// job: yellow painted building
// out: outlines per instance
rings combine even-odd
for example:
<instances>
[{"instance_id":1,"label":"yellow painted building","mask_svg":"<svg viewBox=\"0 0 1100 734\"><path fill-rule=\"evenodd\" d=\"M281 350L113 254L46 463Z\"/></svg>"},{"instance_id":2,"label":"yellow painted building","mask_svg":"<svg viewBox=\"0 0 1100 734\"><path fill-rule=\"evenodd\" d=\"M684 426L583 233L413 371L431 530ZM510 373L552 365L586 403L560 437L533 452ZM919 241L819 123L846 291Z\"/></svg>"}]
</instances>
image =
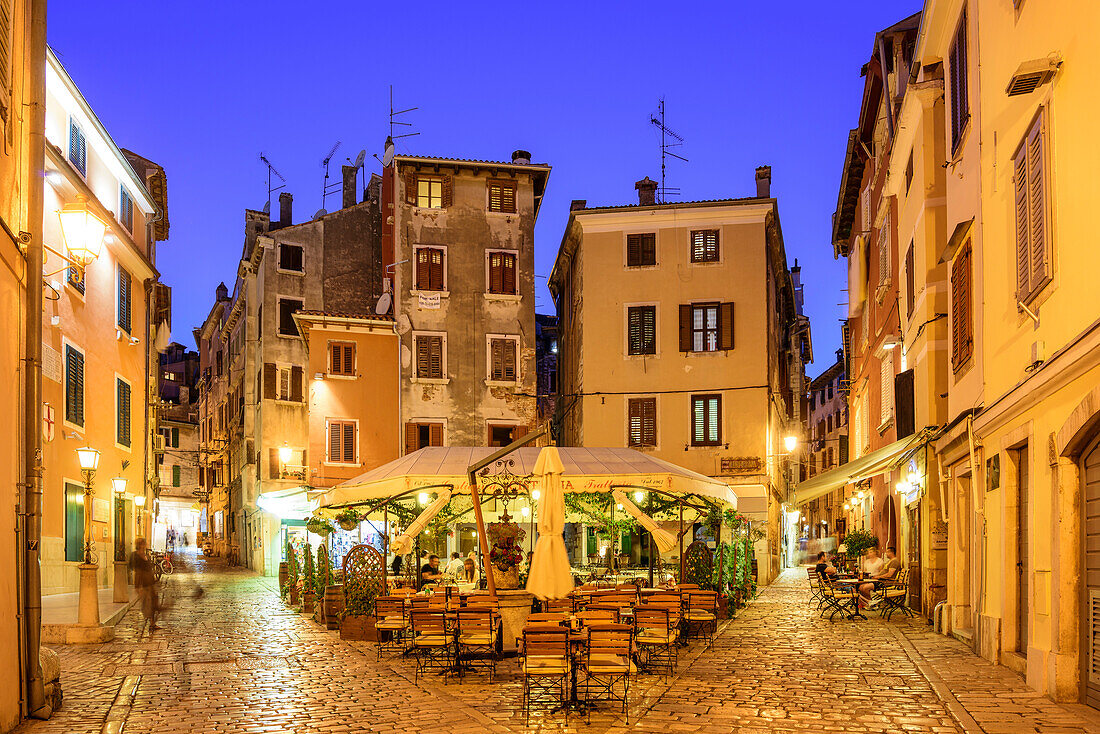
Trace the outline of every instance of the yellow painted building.
<instances>
[{"instance_id":1,"label":"yellow painted building","mask_svg":"<svg viewBox=\"0 0 1100 734\"><path fill-rule=\"evenodd\" d=\"M758 196L741 199L661 204L653 202L653 182L639 181L639 206L587 207L575 201L549 283L559 314L560 342L558 364L562 446L628 446L708 476L722 477L735 490L740 512L768 527L768 537L756 546L760 582L767 583L781 570L781 505L786 501L788 460L782 437L799 431L805 361L809 359L809 324L800 316L783 246L776 202L770 195L770 168L758 170Z\"/></svg>"}]
</instances>

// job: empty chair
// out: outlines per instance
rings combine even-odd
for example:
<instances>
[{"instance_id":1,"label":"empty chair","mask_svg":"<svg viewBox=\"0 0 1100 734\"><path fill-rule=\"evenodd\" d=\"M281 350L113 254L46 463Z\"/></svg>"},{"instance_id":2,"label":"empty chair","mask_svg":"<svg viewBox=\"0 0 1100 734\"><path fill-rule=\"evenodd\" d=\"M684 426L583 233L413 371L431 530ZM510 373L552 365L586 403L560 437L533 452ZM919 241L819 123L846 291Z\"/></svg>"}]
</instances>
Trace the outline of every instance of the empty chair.
<instances>
[{"instance_id":1,"label":"empty chair","mask_svg":"<svg viewBox=\"0 0 1100 734\"><path fill-rule=\"evenodd\" d=\"M630 625L620 624L595 624L588 629L588 644L584 660L585 678L584 699L588 707L589 721L591 710L591 702L595 700L622 701L622 711L626 714L629 690L629 678L632 671L631 657L633 629ZM621 696L616 694L616 688L621 685L622 692Z\"/></svg>"},{"instance_id":2,"label":"empty chair","mask_svg":"<svg viewBox=\"0 0 1100 734\"><path fill-rule=\"evenodd\" d=\"M573 599L567 597L562 599L544 600L542 603L543 612L550 613L559 613L572 614L574 610L573 603Z\"/></svg>"},{"instance_id":3,"label":"empty chair","mask_svg":"<svg viewBox=\"0 0 1100 734\"><path fill-rule=\"evenodd\" d=\"M452 667L452 655L454 648L454 638L446 628L445 613L440 610L427 610L414 608L410 614L411 626L413 635L409 646L415 655L416 665L413 683L416 683L422 671L433 669L447 670Z\"/></svg>"},{"instance_id":4,"label":"empty chair","mask_svg":"<svg viewBox=\"0 0 1100 734\"><path fill-rule=\"evenodd\" d=\"M634 610L635 641L639 652L643 657L646 668L653 670L659 670L667 677L674 671L676 660L676 650L677 630L668 607L647 605L638 605Z\"/></svg>"},{"instance_id":5,"label":"empty chair","mask_svg":"<svg viewBox=\"0 0 1100 734\"><path fill-rule=\"evenodd\" d=\"M916 614L908 607L907 600L909 585L909 569L902 569L893 583L886 584L881 593L882 603L881 616L887 619L891 618L894 613L900 612L906 616L912 617Z\"/></svg>"},{"instance_id":6,"label":"empty chair","mask_svg":"<svg viewBox=\"0 0 1100 734\"><path fill-rule=\"evenodd\" d=\"M405 609L405 597L389 596L376 597L374 617L377 633L377 656L380 660L384 649L394 652L403 650L409 622Z\"/></svg>"},{"instance_id":7,"label":"empty chair","mask_svg":"<svg viewBox=\"0 0 1100 734\"><path fill-rule=\"evenodd\" d=\"M611 604L589 603L584 610L576 615L583 623L587 624L595 620L600 620L608 622L618 623L621 618L621 607L615 604Z\"/></svg>"},{"instance_id":8,"label":"empty chair","mask_svg":"<svg viewBox=\"0 0 1100 734\"><path fill-rule=\"evenodd\" d=\"M708 641L712 640L717 628L717 593L713 591L689 591L684 592L685 600L683 604L683 617L686 635L690 637L694 630L699 636L707 635Z\"/></svg>"},{"instance_id":9,"label":"empty chair","mask_svg":"<svg viewBox=\"0 0 1100 734\"><path fill-rule=\"evenodd\" d=\"M480 667L489 670L489 682L492 682L498 656L497 649L497 628L495 616L490 609L464 608L457 611L457 627L456 660L460 673L464 671L463 665L476 669Z\"/></svg>"},{"instance_id":10,"label":"empty chair","mask_svg":"<svg viewBox=\"0 0 1100 734\"><path fill-rule=\"evenodd\" d=\"M534 623L555 624L561 625L568 622L570 618L570 614L560 613L547 613L533 613L528 616L528 624Z\"/></svg>"},{"instance_id":11,"label":"empty chair","mask_svg":"<svg viewBox=\"0 0 1100 734\"><path fill-rule=\"evenodd\" d=\"M556 708L567 698L570 670L568 628L550 624L535 624L524 627L522 642L522 667L524 679L523 683L522 700L526 725L533 702L549 702Z\"/></svg>"}]
</instances>

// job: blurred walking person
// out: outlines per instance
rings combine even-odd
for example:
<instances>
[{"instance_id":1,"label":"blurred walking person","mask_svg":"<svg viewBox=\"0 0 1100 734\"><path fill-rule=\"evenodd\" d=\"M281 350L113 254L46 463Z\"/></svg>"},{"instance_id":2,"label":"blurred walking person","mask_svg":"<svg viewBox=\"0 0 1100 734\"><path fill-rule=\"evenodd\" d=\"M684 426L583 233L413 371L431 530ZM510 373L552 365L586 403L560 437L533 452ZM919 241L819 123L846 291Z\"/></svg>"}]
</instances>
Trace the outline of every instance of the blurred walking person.
<instances>
[{"instance_id":1,"label":"blurred walking person","mask_svg":"<svg viewBox=\"0 0 1100 734\"><path fill-rule=\"evenodd\" d=\"M131 555L128 566L134 571L134 583L141 601L142 612L149 624L150 632L160 629L156 622L160 607L156 586L156 580L153 569L153 560L148 550L147 542L143 537L135 540L135 550Z\"/></svg>"}]
</instances>

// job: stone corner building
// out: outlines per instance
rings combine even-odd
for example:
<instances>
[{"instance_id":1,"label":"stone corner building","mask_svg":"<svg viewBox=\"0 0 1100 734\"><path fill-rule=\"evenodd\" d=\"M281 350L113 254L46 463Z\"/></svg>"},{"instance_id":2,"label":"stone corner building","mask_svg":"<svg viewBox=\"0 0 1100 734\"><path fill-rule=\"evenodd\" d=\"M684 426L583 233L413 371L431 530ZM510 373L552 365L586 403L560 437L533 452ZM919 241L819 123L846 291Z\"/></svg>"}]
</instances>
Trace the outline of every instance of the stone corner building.
<instances>
[{"instance_id":1,"label":"stone corner building","mask_svg":"<svg viewBox=\"0 0 1100 734\"><path fill-rule=\"evenodd\" d=\"M757 169L757 196L696 202L656 203L654 181L638 182L638 205L588 207L584 201L573 201L549 285L557 307L560 340L558 358L558 411L562 418L561 444L576 446L627 446L729 483L737 496L740 512L767 526L767 536L756 548L760 583L769 583L781 567L781 506L787 499L789 466L782 438L800 431L805 362L810 360L809 323L800 313L795 285L787 265L776 200L770 196L770 168Z\"/></svg>"}]
</instances>

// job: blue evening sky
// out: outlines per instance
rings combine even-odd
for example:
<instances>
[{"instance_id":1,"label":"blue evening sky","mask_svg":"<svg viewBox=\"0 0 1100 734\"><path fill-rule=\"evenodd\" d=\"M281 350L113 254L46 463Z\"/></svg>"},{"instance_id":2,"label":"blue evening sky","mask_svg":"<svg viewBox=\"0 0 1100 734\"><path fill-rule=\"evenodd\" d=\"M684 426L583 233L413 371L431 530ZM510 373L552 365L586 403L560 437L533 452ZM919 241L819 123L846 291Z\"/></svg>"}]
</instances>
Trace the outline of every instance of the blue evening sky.
<instances>
[{"instance_id":1,"label":"blue evening sky","mask_svg":"<svg viewBox=\"0 0 1100 734\"><path fill-rule=\"evenodd\" d=\"M788 258L801 264L817 362L807 372L815 376L829 366L838 343L847 275L831 253L830 228L848 130L856 123L862 84L859 67L869 58L874 33L920 9L920 0L723 2L389 3L337 2L114 2L111 7L68 1L49 4L48 40L117 143L165 166L168 181L171 238L160 246L158 266L174 294L174 338L194 348L190 330L205 318L220 280L231 287L243 240L244 208L262 208L266 195L266 169L257 157L262 150L285 176L295 199L295 221L303 221L321 206L322 159L334 142L342 141L331 170L366 148L369 171L377 171L387 128L388 85L394 85L395 108L420 107L405 117L421 135L400 141L399 152L506 161L517 147L554 167L536 230L536 273L549 274L572 199L586 199L591 205L635 202L634 181L661 172L657 136L648 119L661 95L666 99L668 124L687 139L680 151L691 162L670 164L669 184L681 187L683 200L753 195L755 166L771 164ZM538 278L536 309L554 311L544 278Z\"/></svg>"}]
</instances>

